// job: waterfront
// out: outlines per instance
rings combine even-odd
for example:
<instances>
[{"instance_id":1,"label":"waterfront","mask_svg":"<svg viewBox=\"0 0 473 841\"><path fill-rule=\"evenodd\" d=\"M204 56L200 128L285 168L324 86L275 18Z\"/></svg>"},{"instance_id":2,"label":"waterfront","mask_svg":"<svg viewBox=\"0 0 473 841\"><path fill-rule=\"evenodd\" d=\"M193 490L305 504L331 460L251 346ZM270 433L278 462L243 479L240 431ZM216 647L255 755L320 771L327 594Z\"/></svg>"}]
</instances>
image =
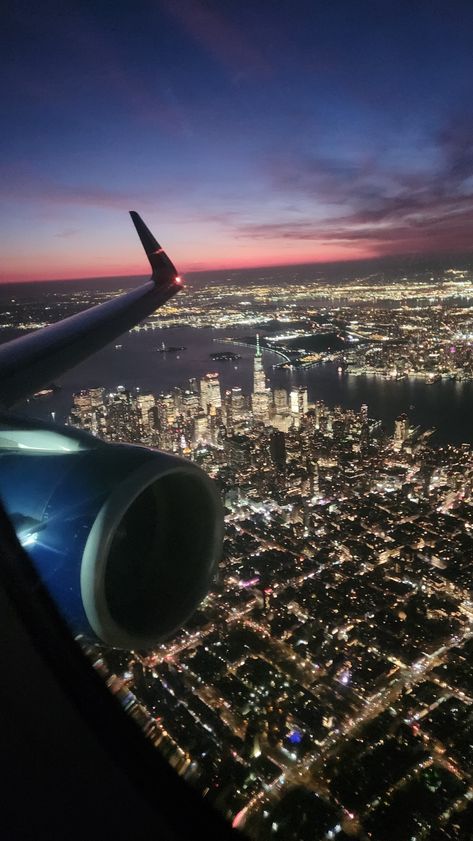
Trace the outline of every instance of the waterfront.
<instances>
[{"instance_id":1,"label":"waterfront","mask_svg":"<svg viewBox=\"0 0 473 841\"><path fill-rule=\"evenodd\" d=\"M209 371L218 369L223 389L239 385L247 395L251 392L254 351L251 347L237 346L241 359L236 362L219 363L211 360L210 354L220 350L229 350L230 346L214 340L231 335L240 337L244 331L215 330L208 328L184 328L179 327L129 333L120 339L121 348L117 349L112 345L66 374L60 381L61 391L51 397L31 401L27 408L28 414L47 419L54 410L59 423L65 418L70 408L72 392L102 384L111 389L119 384L157 394L183 384L190 377L200 378ZM381 419L390 433L395 419L402 411L407 413L412 424L425 429L435 427L437 431L432 441L439 444L473 442L473 382L442 381L432 384L414 378L395 381L367 375L353 376L339 373L336 365L327 363L304 370L273 370L272 365L280 362L280 357L265 350L264 365L271 387L307 386L310 401L322 400L329 406L337 405L358 410L363 402L368 404L370 416ZM181 353L163 354L156 351L163 341L170 346L183 346L187 349Z\"/></svg>"},{"instance_id":2,"label":"waterfront","mask_svg":"<svg viewBox=\"0 0 473 841\"><path fill-rule=\"evenodd\" d=\"M472 636L473 472L470 446L431 447L429 440L398 419L392 436L386 436L365 410L333 409L320 399L310 412L306 387L267 391L262 375L262 356L253 356L253 383L245 400L239 388L223 394L216 373L156 397L121 388L110 394L100 386L75 396L70 422L109 441L142 444L185 455L209 473L219 487L225 507L225 536L218 579L200 608L175 635L142 654L87 647L93 662L151 741L178 771L237 827L256 841L279 837L297 839L409 839L416 826L422 841L470 837L456 834L457 822L471 819L473 784L471 768ZM206 365L208 345L199 331L200 346L188 345L196 364ZM344 400L349 395L343 378L339 383ZM434 823L442 835L426 835ZM228 380L240 373L230 364Z\"/></svg>"}]
</instances>

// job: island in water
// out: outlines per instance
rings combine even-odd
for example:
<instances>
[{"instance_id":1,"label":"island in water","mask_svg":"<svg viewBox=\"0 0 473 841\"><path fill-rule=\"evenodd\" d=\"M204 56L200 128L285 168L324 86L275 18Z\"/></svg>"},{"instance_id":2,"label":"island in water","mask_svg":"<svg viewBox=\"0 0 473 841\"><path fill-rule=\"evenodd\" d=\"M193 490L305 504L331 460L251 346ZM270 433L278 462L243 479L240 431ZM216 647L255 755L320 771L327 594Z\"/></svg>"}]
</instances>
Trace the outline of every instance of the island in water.
<instances>
[{"instance_id":1,"label":"island in water","mask_svg":"<svg viewBox=\"0 0 473 841\"><path fill-rule=\"evenodd\" d=\"M232 352L224 351L226 352L213 352L209 354L210 358L214 361L222 362L229 361L235 361L241 359L241 356Z\"/></svg>"},{"instance_id":2,"label":"island in water","mask_svg":"<svg viewBox=\"0 0 473 841\"><path fill-rule=\"evenodd\" d=\"M164 342L163 342L161 347L156 349L160 353L177 353L183 351L187 349L185 346L165 346Z\"/></svg>"}]
</instances>

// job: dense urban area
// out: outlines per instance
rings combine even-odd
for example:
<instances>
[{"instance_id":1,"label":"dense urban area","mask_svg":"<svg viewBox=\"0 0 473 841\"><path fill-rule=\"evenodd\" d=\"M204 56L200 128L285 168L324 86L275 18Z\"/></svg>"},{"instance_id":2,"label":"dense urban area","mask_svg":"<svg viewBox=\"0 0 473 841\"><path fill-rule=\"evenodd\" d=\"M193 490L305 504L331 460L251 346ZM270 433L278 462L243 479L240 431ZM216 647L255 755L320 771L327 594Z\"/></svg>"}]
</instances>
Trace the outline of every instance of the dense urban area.
<instances>
[{"instance_id":1,"label":"dense urban area","mask_svg":"<svg viewBox=\"0 0 473 841\"><path fill-rule=\"evenodd\" d=\"M437 839L460 837L473 814L472 736L473 720L473 603L470 586L473 556L472 465L470 445L431 449L428 433L411 427L407 415L398 416L393 430L384 430L363 404L358 412L309 404L305 388L268 390L257 336L252 394L246 397L238 387L222 393L217 372L160 395L90 389L75 395L69 422L110 440L140 442L182 454L201 464L220 485L226 509L226 538L218 582L195 616L175 638L151 652L126 655L99 650L90 653L121 700L176 769L196 786L237 826L256 838L306 838Z\"/></svg>"},{"instance_id":2,"label":"dense urban area","mask_svg":"<svg viewBox=\"0 0 473 841\"><path fill-rule=\"evenodd\" d=\"M331 363L347 374L371 373L384 378L469 379L471 375L473 273L453 268L437 276L424 272L393 284L390 279L352 278L336 285L315 276L304 281L293 272L290 285L274 270L268 278L257 271L206 283L194 282L136 330L159 330L155 349L172 357L186 350L166 343L166 327L215 328L221 341L228 329L228 352L210 353L208 374L194 377L190 359L187 380L163 392L128 386L86 388L73 394L68 423L110 441L138 443L183 455L203 467L218 484L225 507L225 549L213 589L183 630L153 651L125 653L87 645L88 653L116 696L170 763L237 827L255 839L398 841L469 839L473 812L473 600L471 577L473 558L473 462L470 444L437 446L431 429L418 428L404 412L387 428L365 403L353 410L311 399L304 385L268 388L268 360L291 370ZM105 299L111 293L57 289L44 300L11 298L0 313L4 334L43 325ZM251 394L243 386L225 387L222 365L233 365L241 345L254 348Z\"/></svg>"},{"instance_id":3,"label":"dense urban area","mask_svg":"<svg viewBox=\"0 0 473 841\"><path fill-rule=\"evenodd\" d=\"M254 341L247 330L264 325L262 344L279 353L281 366L306 368L334 361L352 375L371 374L390 379L421 378L431 383L440 379L473 380L473 319L471 313L471 300L473 296L473 273L471 269L417 270L393 284L389 272L372 274L361 278L355 275L335 284L310 267L291 273L289 283L287 268L265 274L260 270L216 278L210 281L190 280L186 288L168 304L137 327L135 331L184 326L198 328L211 327L220 331L239 329L242 343ZM109 293L78 289L75 293L60 291L49 294L47 307L43 301L12 298L0 308L0 330L37 328L107 298Z\"/></svg>"}]
</instances>

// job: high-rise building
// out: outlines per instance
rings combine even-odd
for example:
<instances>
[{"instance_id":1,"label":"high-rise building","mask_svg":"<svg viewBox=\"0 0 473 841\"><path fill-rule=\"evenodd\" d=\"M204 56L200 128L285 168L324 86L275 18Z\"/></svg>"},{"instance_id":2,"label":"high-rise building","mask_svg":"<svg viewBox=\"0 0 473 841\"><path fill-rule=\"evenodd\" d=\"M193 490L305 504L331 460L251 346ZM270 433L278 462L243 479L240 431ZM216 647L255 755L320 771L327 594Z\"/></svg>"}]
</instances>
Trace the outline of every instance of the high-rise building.
<instances>
[{"instance_id":1,"label":"high-rise building","mask_svg":"<svg viewBox=\"0 0 473 841\"><path fill-rule=\"evenodd\" d=\"M253 392L258 393L266 391L266 379L262 361L262 356L259 338L259 334L256 334L256 352L254 360L254 383Z\"/></svg>"},{"instance_id":2,"label":"high-rise building","mask_svg":"<svg viewBox=\"0 0 473 841\"><path fill-rule=\"evenodd\" d=\"M80 428L90 430L92 421L93 410L90 397L88 390L84 390L73 394L73 404L70 413L69 419L71 424L79 426Z\"/></svg>"},{"instance_id":3,"label":"high-rise building","mask_svg":"<svg viewBox=\"0 0 473 841\"><path fill-rule=\"evenodd\" d=\"M335 417L332 422L332 429L333 437L334 441L341 442L344 438L346 434L346 426L345 419L339 417Z\"/></svg>"},{"instance_id":4,"label":"high-rise building","mask_svg":"<svg viewBox=\"0 0 473 841\"><path fill-rule=\"evenodd\" d=\"M302 416L307 414L308 408L308 395L307 388L301 386L296 389L293 389L290 394L290 409L292 414Z\"/></svg>"},{"instance_id":5,"label":"high-rise building","mask_svg":"<svg viewBox=\"0 0 473 841\"><path fill-rule=\"evenodd\" d=\"M254 420L261 423L268 425L270 421L270 391L267 389L263 391L253 393L252 398L252 411Z\"/></svg>"},{"instance_id":6,"label":"high-rise building","mask_svg":"<svg viewBox=\"0 0 473 841\"><path fill-rule=\"evenodd\" d=\"M271 419L271 426L280 431L286 433L290 430L293 425L293 418L289 411L284 412L286 413L278 413L273 415Z\"/></svg>"},{"instance_id":7,"label":"high-rise building","mask_svg":"<svg viewBox=\"0 0 473 841\"><path fill-rule=\"evenodd\" d=\"M285 388L278 388L274 390L273 394L275 413L284 413L288 408L288 394Z\"/></svg>"},{"instance_id":8,"label":"high-rise building","mask_svg":"<svg viewBox=\"0 0 473 841\"><path fill-rule=\"evenodd\" d=\"M234 425L243 420L247 415L245 399L240 387L235 387L226 391L224 397L224 412L225 422L228 429L232 429Z\"/></svg>"},{"instance_id":9,"label":"high-rise building","mask_svg":"<svg viewBox=\"0 0 473 841\"><path fill-rule=\"evenodd\" d=\"M231 389L231 400L232 414L233 420L241 420L246 413L245 399L240 387L235 387Z\"/></svg>"},{"instance_id":10,"label":"high-rise building","mask_svg":"<svg viewBox=\"0 0 473 841\"><path fill-rule=\"evenodd\" d=\"M233 424L232 404L231 397L231 389L226 389L223 398L223 418L227 429L231 428Z\"/></svg>"},{"instance_id":11,"label":"high-rise building","mask_svg":"<svg viewBox=\"0 0 473 841\"><path fill-rule=\"evenodd\" d=\"M150 394L140 394L136 396L136 401L138 412L144 432L147 432L151 430L153 423L153 413L152 411L155 406L155 397Z\"/></svg>"},{"instance_id":12,"label":"high-rise building","mask_svg":"<svg viewBox=\"0 0 473 841\"><path fill-rule=\"evenodd\" d=\"M403 413L396 418L394 424L394 443L397 448L400 448L406 439L408 435L409 429L409 423L407 415Z\"/></svg>"},{"instance_id":13,"label":"high-rise building","mask_svg":"<svg viewBox=\"0 0 473 841\"><path fill-rule=\"evenodd\" d=\"M181 405L181 409L183 414L188 417L193 417L199 412L200 406L200 401L198 393L194 391L189 389L184 391L182 396Z\"/></svg>"},{"instance_id":14,"label":"high-rise building","mask_svg":"<svg viewBox=\"0 0 473 841\"><path fill-rule=\"evenodd\" d=\"M208 373L200 380L200 388L201 406L204 412L210 412L211 408L216 409L222 407L221 391L219 377L219 373Z\"/></svg>"},{"instance_id":15,"label":"high-rise building","mask_svg":"<svg viewBox=\"0 0 473 841\"><path fill-rule=\"evenodd\" d=\"M127 442L140 442L142 436L140 420L141 420L136 400L125 388L119 386L116 392L108 395L105 420L105 433L107 438L112 441Z\"/></svg>"},{"instance_id":16,"label":"high-rise building","mask_svg":"<svg viewBox=\"0 0 473 841\"><path fill-rule=\"evenodd\" d=\"M370 443L370 434L368 414L368 408L367 404L362 404L360 412L361 419L360 442L360 449L363 455L368 452Z\"/></svg>"},{"instance_id":17,"label":"high-rise building","mask_svg":"<svg viewBox=\"0 0 473 841\"><path fill-rule=\"evenodd\" d=\"M288 392L283 388L274 389L273 396L273 405L271 413L271 425L282 432L287 432L293 424L293 418L289 410Z\"/></svg>"},{"instance_id":18,"label":"high-rise building","mask_svg":"<svg viewBox=\"0 0 473 841\"><path fill-rule=\"evenodd\" d=\"M315 418L314 416L315 428L317 430L325 430L326 426L325 411L325 406L318 400L315 405Z\"/></svg>"},{"instance_id":19,"label":"high-rise building","mask_svg":"<svg viewBox=\"0 0 473 841\"><path fill-rule=\"evenodd\" d=\"M176 415L181 414L182 410L183 390L177 386L172 389L172 393L175 410Z\"/></svg>"},{"instance_id":20,"label":"high-rise building","mask_svg":"<svg viewBox=\"0 0 473 841\"><path fill-rule=\"evenodd\" d=\"M208 443L210 435L209 429L208 418L207 414L202 411L194 417L193 428L193 443L196 445L203 443Z\"/></svg>"},{"instance_id":21,"label":"high-rise building","mask_svg":"<svg viewBox=\"0 0 473 841\"><path fill-rule=\"evenodd\" d=\"M254 360L254 388L251 401L253 417L255 421L268 425L270 420L270 412L271 394L269 390L266 386L266 379L262 362L262 357L259 339L259 334L256 334L256 352Z\"/></svg>"},{"instance_id":22,"label":"high-rise building","mask_svg":"<svg viewBox=\"0 0 473 841\"><path fill-rule=\"evenodd\" d=\"M73 395L73 405L71 409L69 420L71 424L79 427L96 435L103 432L103 417L105 408L104 401L105 392L103 388L92 388L90 389L85 389Z\"/></svg>"},{"instance_id":23,"label":"high-rise building","mask_svg":"<svg viewBox=\"0 0 473 841\"><path fill-rule=\"evenodd\" d=\"M319 471L318 462L308 461L307 468L309 476L309 488L313 499L318 498L320 494L319 475Z\"/></svg>"},{"instance_id":24,"label":"high-rise building","mask_svg":"<svg viewBox=\"0 0 473 841\"><path fill-rule=\"evenodd\" d=\"M226 438L224 442L224 449L230 460L241 467L245 467L251 463L252 444L251 440L248 436L242 435L234 435Z\"/></svg>"},{"instance_id":25,"label":"high-rise building","mask_svg":"<svg viewBox=\"0 0 473 841\"><path fill-rule=\"evenodd\" d=\"M163 394L162 392L156 400L157 416L158 414L159 426L160 430L162 431L172 424L175 419L176 413L174 402L173 395L169 393Z\"/></svg>"}]
</instances>

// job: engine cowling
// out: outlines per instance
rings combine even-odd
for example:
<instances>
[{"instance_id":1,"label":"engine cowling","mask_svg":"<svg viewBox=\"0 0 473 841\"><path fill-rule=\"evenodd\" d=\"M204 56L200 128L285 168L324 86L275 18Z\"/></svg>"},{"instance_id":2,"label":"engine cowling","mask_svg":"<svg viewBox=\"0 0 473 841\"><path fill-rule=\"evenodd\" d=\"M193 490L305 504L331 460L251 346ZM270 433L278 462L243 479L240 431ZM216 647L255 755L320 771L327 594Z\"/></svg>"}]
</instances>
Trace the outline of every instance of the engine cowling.
<instances>
[{"instance_id":1,"label":"engine cowling","mask_svg":"<svg viewBox=\"0 0 473 841\"><path fill-rule=\"evenodd\" d=\"M74 631L114 647L148 649L170 635L189 618L209 589L220 556L223 533L223 510L216 485L200 468L182 458L138 446L106 443L78 430L22 422L17 425L4 423L0 433L0 495L18 536Z\"/></svg>"}]
</instances>

